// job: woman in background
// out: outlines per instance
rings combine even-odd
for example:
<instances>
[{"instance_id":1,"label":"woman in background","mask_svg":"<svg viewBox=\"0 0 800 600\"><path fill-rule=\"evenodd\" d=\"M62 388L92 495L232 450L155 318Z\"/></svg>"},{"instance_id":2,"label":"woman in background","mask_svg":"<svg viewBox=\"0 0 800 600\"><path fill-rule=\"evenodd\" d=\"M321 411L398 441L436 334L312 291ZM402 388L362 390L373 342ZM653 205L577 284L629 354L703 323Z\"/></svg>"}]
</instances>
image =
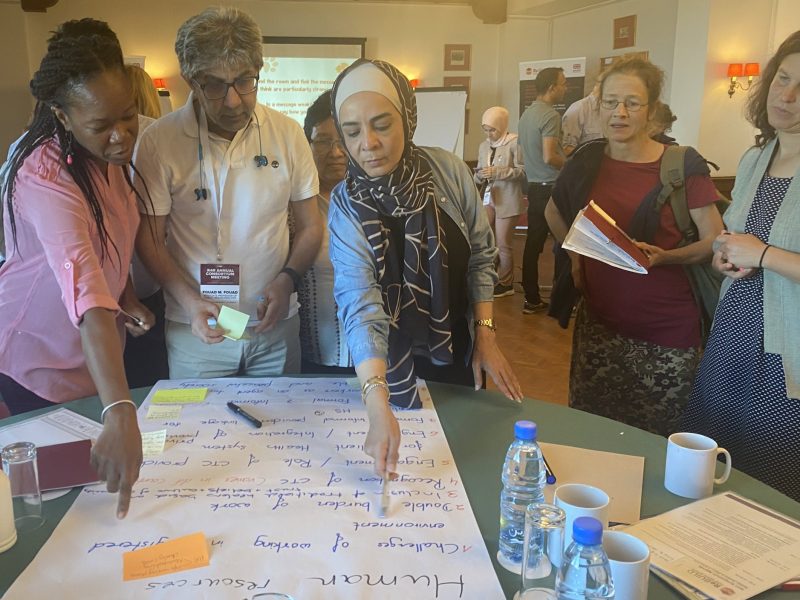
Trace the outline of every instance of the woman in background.
<instances>
[{"instance_id":1,"label":"woman in background","mask_svg":"<svg viewBox=\"0 0 800 600\"><path fill-rule=\"evenodd\" d=\"M748 121L759 130L755 146L746 151L737 170L732 202L724 216L727 231L716 239L713 266L726 276L712 329L684 421L685 429L708 435L730 451L734 466L800 502L800 30L786 39L769 62L750 96L747 108Z\"/></svg>"},{"instance_id":2,"label":"woman in background","mask_svg":"<svg viewBox=\"0 0 800 600\"><path fill-rule=\"evenodd\" d=\"M496 252L492 235L469 169L459 157L438 148L418 148L412 141L417 119L415 95L406 77L389 63L360 59L340 74L334 85L332 97L336 126L345 144L349 160L346 179L332 191L329 220L331 256L335 271L334 292L368 413L370 423L364 451L375 459L375 471L383 477L395 472L401 431L388 403L407 408L421 407L415 377L481 387L485 370L507 397L521 401L520 385L496 344L491 302L496 279L493 263Z\"/></svg>"},{"instance_id":3,"label":"woman in background","mask_svg":"<svg viewBox=\"0 0 800 600\"><path fill-rule=\"evenodd\" d=\"M85 19L63 23L49 39L46 53L29 86L37 102L31 124L12 155L2 193L7 209L3 218L9 257L0 272L0 393L13 414L98 394L103 405L103 430L92 448L92 463L110 492L119 492L117 517L127 515L132 486L138 477L143 454L135 409L124 373L122 352L125 329L140 335L153 325L153 315L135 298L128 274L139 217L137 202L128 171L138 131L137 113L116 35L103 22Z\"/></svg>"},{"instance_id":4,"label":"woman in background","mask_svg":"<svg viewBox=\"0 0 800 600\"><path fill-rule=\"evenodd\" d=\"M124 361L127 380L132 388L151 386L159 380L169 378L168 362L165 338L165 305L163 291L141 262L134 252L130 270L132 284L137 297L154 315L155 323L146 335L138 336L128 332L124 354ZM126 65L125 69L131 84L132 94L138 113L139 135L162 115L157 90L153 81L147 72L137 65ZM140 191L145 190L142 185Z\"/></svg>"},{"instance_id":5,"label":"woman in background","mask_svg":"<svg viewBox=\"0 0 800 600\"><path fill-rule=\"evenodd\" d=\"M487 137L480 145L475 180L481 186L483 203L486 208L490 224L495 232L499 254L498 283L494 291L494 298L514 295L513 236L519 217L525 210L523 199L523 185L527 184L521 150L517 141L517 135L508 131L509 114L507 108L496 106L485 111L482 117L482 128Z\"/></svg>"},{"instance_id":6,"label":"woman in background","mask_svg":"<svg viewBox=\"0 0 800 600\"><path fill-rule=\"evenodd\" d=\"M152 121L161 117L161 113L160 101L157 90L152 79L146 71L137 65L126 65L125 70L131 82L133 98L140 115L146 117Z\"/></svg>"},{"instance_id":7,"label":"woman in background","mask_svg":"<svg viewBox=\"0 0 800 600\"><path fill-rule=\"evenodd\" d=\"M662 187L660 181L661 160L666 146L650 138L650 129L663 83L663 71L648 61L632 59L617 62L606 72L601 86L600 113L605 139L591 141L577 148L558 177L545 215L555 236L562 241L578 212L592 199L634 239L649 257L650 268L646 276L630 272L571 253L573 281L583 295L574 329L569 398L572 407L611 418L665 436L675 431L686 404L701 351L701 315L683 265L711 260L711 244L722 228L722 220L714 205L717 195L704 159L692 149L687 150L685 172L686 195L690 216L699 233L697 242L678 248L682 236L668 202L656 212L654 203Z\"/></svg>"},{"instance_id":8,"label":"woman in background","mask_svg":"<svg viewBox=\"0 0 800 600\"><path fill-rule=\"evenodd\" d=\"M319 180L318 206L324 222L322 239L316 259L303 276L298 292L300 323L301 367L303 373L332 373L342 375L352 375L354 371L343 326L337 315L337 306L334 300L334 272L329 250L330 236L327 225L331 193L334 187L344 179L347 165L347 156L332 116L331 91L326 91L318 97L308 109L304 122L304 132L310 145Z\"/></svg>"}]
</instances>

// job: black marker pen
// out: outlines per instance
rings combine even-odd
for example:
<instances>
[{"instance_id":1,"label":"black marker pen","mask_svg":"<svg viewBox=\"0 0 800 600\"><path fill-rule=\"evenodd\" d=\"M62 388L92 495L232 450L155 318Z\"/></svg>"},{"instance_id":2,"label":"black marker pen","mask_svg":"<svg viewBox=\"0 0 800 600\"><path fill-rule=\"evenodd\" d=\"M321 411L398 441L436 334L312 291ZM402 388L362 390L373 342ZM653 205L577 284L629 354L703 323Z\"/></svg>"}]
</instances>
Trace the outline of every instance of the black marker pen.
<instances>
[{"instance_id":1,"label":"black marker pen","mask_svg":"<svg viewBox=\"0 0 800 600\"><path fill-rule=\"evenodd\" d=\"M237 415L242 417L249 421L251 424L257 428L262 428L262 422L258 419L244 410L240 407L232 402L227 402L228 408Z\"/></svg>"}]
</instances>

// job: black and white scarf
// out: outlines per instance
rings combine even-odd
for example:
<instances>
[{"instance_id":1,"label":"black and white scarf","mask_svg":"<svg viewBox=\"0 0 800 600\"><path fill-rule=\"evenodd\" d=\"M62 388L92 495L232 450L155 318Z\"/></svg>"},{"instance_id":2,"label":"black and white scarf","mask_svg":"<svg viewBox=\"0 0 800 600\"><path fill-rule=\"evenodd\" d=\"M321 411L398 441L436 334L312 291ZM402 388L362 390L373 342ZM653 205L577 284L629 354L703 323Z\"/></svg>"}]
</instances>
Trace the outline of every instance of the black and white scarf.
<instances>
[{"instance_id":1,"label":"black and white scarf","mask_svg":"<svg viewBox=\"0 0 800 600\"><path fill-rule=\"evenodd\" d=\"M417 115L415 96L407 78L390 63L360 59L340 74L332 89L332 105L336 107L336 96L340 84L352 70L366 63L374 65L393 83L399 97L405 137L405 149L399 165L390 174L371 179L350 155L346 179L347 191L375 257L385 310L390 319L387 378L390 388L390 403L403 408L421 408L421 402L417 391L412 350L414 346L427 347L433 364L452 364L453 358L449 306L448 260L445 235L435 197L432 171L425 154L411 142L416 125ZM381 220L381 214L400 218L404 224L403 264L400 264L399 248L390 243L391 239ZM334 110L336 125L342 135L336 110Z\"/></svg>"}]
</instances>

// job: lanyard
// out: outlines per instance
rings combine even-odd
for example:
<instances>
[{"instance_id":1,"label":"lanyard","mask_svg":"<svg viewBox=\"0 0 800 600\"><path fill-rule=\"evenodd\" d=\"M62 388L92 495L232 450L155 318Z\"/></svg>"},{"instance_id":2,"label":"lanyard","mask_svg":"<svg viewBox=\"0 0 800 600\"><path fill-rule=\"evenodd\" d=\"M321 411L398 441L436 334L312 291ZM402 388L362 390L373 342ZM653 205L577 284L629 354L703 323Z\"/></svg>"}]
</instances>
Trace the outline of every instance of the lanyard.
<instances>
[{"instance_id":1,"label":"lanyard","mask_svg":"<svg viewBox=\"0 0 800 600\"><path fill-rule=\"evenodd\" d=\"M200 148L200 168L203 172L210 199L216 210L217 221L216 226L216 258L218 262L223 262L222 241L222 231L221 224L224 196L223 192L229 168L229 155L233 145L233 140L224 154L219 168L220 176L219 181L211 160L206 160L203 153L212 151L208 131L207 118L202 106L198 103L199 114L198 129Z\"/></svg>"}]
</instances>

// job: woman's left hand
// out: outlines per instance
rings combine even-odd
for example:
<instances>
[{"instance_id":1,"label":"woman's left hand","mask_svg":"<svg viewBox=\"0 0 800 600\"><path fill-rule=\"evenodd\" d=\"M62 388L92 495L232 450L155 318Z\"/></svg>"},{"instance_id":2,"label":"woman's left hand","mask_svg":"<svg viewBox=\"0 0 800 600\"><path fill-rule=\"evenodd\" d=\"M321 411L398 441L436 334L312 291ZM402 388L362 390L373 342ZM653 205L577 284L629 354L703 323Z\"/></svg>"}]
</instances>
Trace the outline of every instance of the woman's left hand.
<instances>
[{"instance_id":1,"label":"woman's left hand","mask_svg":"<svg viewBox=\"0 0 800 600\"><path fill-rule=\"evenodd\" d=\"M475 345L472 358L472 364L476 391L483 386L483 370L489 374L497 387L507 398L519 402L523 399L521 388L518 380L505 357L497 346L494 331L484 326L476 326L475 339Z\"/></svg>"},{"instance_id":2,"label":"woman's left hand","mask_svg":"<svg viewBox=\"0 0 800 600\"><path fill-rule=\"evenodd\" d=\"M489 179L493 178L494 174L494 167L489 166L483 168L479 170L478 175L483 179Z\"/></svg>"},{"instance_id":3,"label":"woman's left hand","mask_svg":"<svg viewBox=\"0 0 800 600\"><path fill-rule=\"evenodd\" d=\"M133 297L126 299L120 303L120 308L124 311L125 321L125 326L129 333L134 337L138 337L145 334L155 325L156 319L153 313L143 304L137 298ZM138 323L133 319L139 319Z\"/></svg>"},{"instance_id":4,"label":"woman's left hand","mask_svg":"<svg viewBox=\"0 0 800 600\"><path fill-rule=\"evenodd\" d=\"M714 242L714 251L720 253L722 262L729 263L739 269L751 269L758 268L762 253L766 247L765 243L755 236L751 234L737 233L723 233L716 238Z\"/></svg>"},{"instance_id":5,"label":"woman's left hand","mask_svg":"<svg viewBox=\"0 0 800 600\"><path fill-rule=\"evenodd\" d=\"M643 242L635 241L636 245L643 251L649 260L651 268L659 265L668 264L668 251L656 246Z\"/></svg>"}]
</instances>

